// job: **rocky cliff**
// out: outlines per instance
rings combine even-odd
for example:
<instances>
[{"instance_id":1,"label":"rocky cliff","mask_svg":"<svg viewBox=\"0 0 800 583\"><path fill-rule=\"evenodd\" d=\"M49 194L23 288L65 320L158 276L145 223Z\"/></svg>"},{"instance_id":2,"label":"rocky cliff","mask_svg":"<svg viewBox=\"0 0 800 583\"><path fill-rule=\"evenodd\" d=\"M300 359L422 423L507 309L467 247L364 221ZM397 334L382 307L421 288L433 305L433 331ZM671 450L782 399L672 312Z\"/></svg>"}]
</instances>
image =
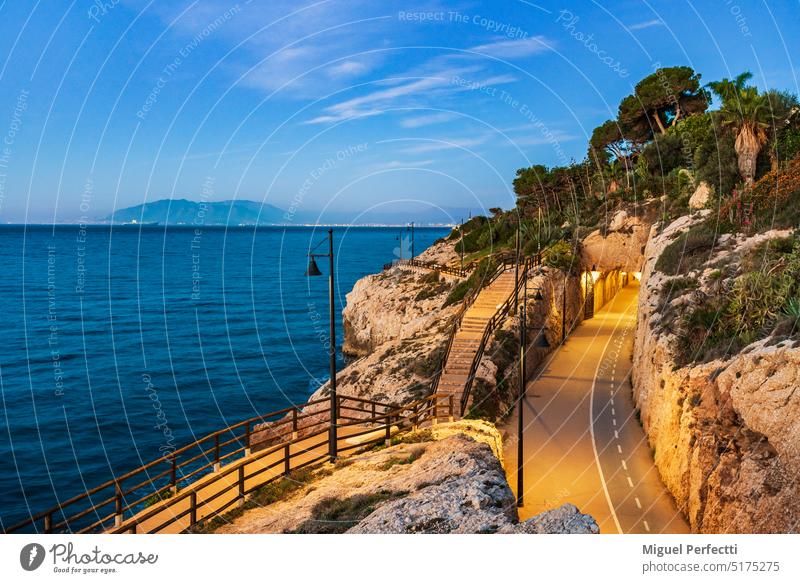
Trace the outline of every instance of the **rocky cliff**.
<instances>
[{"instance_id":1,"label":"rocky cliff","mask_svg":"<svg viewBox=\"0 0 800 583\"><path fill-rule=\"evenodd\" d=\"M492 424L479 421L463 421L441 425L397 438L394 446L341 459L335 466L329 464L317 471L316 477L305 482L287 498L230 519L215 531L228 533L335 532L364 533L597 533L600 529L591 517L580 514L574 506L567 505L519 524L513 493L508 486L499 456L501 451L500 436Z\"/></svg>"},{"instance_id":2,"label":"rocky cliff","mask_svg":"<svg viewBox=\"0 0 800 583\"><path fill-rule=\"evenodd\" d=\"M715 358L713 351L700 358L702 342L691 336L694 315L707 314L722 286L747 272L748 253L763 246L764 241L784 237L788 232L768 232L749 237L726 235L717 237L690 230L704 219L706 212L681 218L660 231L655 226L646 249L639 308L633 372L634 395L661 475L695 532L724 533L798 532L800 514L797 503L800 493L800 351L798 339L774 331L740 349L717 337L722 356ZM681 240L680 259L688 264L681 275L669 275L655 268L661 257L676 250L667 246ZM717 320L704 325L707 337L720 327ZM705 236L708 248L698 243Z\"/></svg>"},{"instance_id":3,"label":"rocky cliff","mask_svg":"<svg viewBox=\"0 0 800 583\"><path fill-rule=\"evenodd\" d=\"M437 322L448 317L455 309L440 310L453 284L452 278L437 275L425 270L416 270L406 267L396 267L377 274L367 276L357 281L351 292L346 295L346 306L343 312L344 336L343 353L355 356L365 356L386 342L407 338L435 327ZM418 256L418 260L447 265L459 260L451 242L438 242Z\"/></svg>"}]
</instances>

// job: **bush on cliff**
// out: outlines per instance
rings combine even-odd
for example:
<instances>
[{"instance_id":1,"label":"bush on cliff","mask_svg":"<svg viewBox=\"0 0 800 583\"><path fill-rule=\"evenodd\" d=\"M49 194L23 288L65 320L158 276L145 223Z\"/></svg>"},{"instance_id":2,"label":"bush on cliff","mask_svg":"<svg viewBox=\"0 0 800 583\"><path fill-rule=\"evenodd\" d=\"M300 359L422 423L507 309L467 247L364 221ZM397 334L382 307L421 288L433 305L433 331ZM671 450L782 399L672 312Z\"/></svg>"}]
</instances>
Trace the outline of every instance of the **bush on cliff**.
<instances>
[{"instance_id":1,"label":"bush on cliff","mask_svg":"<svg viewBox=\"0 0 800 583\"><path fill-rule=\"evenodd\" d=\"M695 362L700 362L727 357L738 352L745 346L759 339L775 334L784 337L797 335L797 317L800 312L800 240L796 236L782 239L773 239L755 247L741 259L739 275L723 285L716 294L710 294L702 304L694 307L684 317L676 348L676 363L680 366ZM792 312L791 305L799 308Z\"/></svg>"},{"instance_id":2,"label":"bush on cliff","mask_svg":"<svg viewBox=\"0 0 800 583\"><path fill-rule=\"evenodd\" d=\"M716 239L716 234L712 225L706 221L690 228L679 236L665 248L657 260L655 269L669 275L682 275L696 269L709 259L714 247Z\"/></svg>"},{"instance_id":3,"label":"bush on cliff","mask_svg":"<svg viewBox=\"0 0 800 583\"><path fill-rule=\"evenodd\" d=\"M562 240L554 243L542 251L542 260L545 265L569 273L573 273L577 272L580 262L575 252L573 245L566 241Z\"/></svg>"},{"instance_id":4,"label":"bush on cliff","mask_svg":"<svg viewBox=\"0 0 800 583\"><path fill-rule=\"evenodd\" d=\"M469 278L457 284L452 290L445 301L443 307L455 304L461 301L476 289L485 285L493 272L498 268L492 257L487 257L480 261L477 268L473 271Z\"/></svg>"}]
</instances>

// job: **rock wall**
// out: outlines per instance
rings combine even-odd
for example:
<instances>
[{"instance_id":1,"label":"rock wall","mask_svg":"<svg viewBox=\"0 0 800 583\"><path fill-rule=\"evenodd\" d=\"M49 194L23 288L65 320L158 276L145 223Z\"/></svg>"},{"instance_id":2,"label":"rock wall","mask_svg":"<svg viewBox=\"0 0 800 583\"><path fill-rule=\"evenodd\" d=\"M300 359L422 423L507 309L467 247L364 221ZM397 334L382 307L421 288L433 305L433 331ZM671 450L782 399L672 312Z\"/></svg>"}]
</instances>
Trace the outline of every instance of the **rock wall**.
<instances>
[{"instance_id":1,"label":"rock wall","mask_svg":"<svg viewBox=\"0 0 800 583\"><path fill-rule=\"evenodd\" d=\"M583 239L581 251L581 261L584 271L610 271L616 269L627 272L638 272L642 270L644 250L648 240L651 224L647 217L641 214L634 215L625 210L620 210L613 217L605 231L599 229L592 232Z\"/></svg>"},{"instance_id":2,"label":"rock wall","mask_svg":"<svg viewBox=\"0 0 800 583\"><path fill-rule=\"evenodd\" d=\"M676 367L672 347L675 337L671 327L662 323L668 308L678 308L689 301L702 301L703 288L709 284L710 269L704 268L692 274L700 280L700 289L666 303L661 292L668 277L653 270L656 260L669 242L706 214L702 213L693 217L682 217L658 234L655 228L646 249L639 305L633 372L634 396L662 478L695 532L712 533L749 533L798 532L800 525L800 405L800 349L789 342L770 343L768 338L752 344L730 359L682 367ZM738 252L753 244L752 240L728 240L710 261L734 261Z\"/></svg>"}]
</instances>

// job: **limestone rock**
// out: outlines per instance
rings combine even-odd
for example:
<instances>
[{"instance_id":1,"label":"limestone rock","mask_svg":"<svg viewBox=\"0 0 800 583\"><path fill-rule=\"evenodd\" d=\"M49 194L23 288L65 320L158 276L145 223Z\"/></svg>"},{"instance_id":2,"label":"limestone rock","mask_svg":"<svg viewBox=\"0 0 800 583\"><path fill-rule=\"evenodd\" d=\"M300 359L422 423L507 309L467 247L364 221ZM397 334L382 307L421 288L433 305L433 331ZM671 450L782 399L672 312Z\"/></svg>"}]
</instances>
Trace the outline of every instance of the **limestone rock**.
<instances>
[{"instance_id":1,"label":"limestone rock","mask_svg":"<svg viewBox=\"0 0 800 583\"><path fill-rule=\"evenodd\" d=\"M500 434L492 423L464 420L455 423L444 423L408 436L407 441L382 450L357 454L340 460L336 465L328 464L319 471L319 477L301 488L289 498L263 507L249 510L216 530L225 533L275 533L296 531L300 526L329 526L318 514L320 506L330 502L373 498L374 502L363 510L366 514L357 520L342 519L339 530L354 533L595 533L599 531L594 520L569 505L541 514L519 525L514 496L507 483L501 460L497 456L502 450Z\"/></svg>"},{"instance_id":2,"label":"limestone rock","mask_svg":"<svg viewBox=\"0 0 800 583\"><path fill-rule=\"evenodd\" d=\"M441 309L454 283L452 278L442 277L440 282L432 282L434 271L395 267L377 274L367 276L357 281L352 290L346 297L346 305L343 311L344 339L343 351L347 354L361 356L368 354L382 344L394 340L401 340L428 329L436 322L446 318L456 310L456 306ZM457 257L452 244L443 242L435 245L420 255L418 259L444 264Z\"/></svg>"},{"instance_id":3,"label":"limestone rock","mask_svg":"<svg viewBox=\"0 0 800 583\"><path fill-rule=\"evenodd\" d=\"M704 181L702 181L690 198L688 203L690 209L705 209L711 196L711 187Z\"/></svg>"},{"instance_id":4,"label":"limestone rock","mask_svg":"<svg viewBox=\"0 0 800 583\"><path fill-rule=\"evenodd\" d=\"M599 230L592 231L582 242L581 251L581 262L585 270L590 270L594 267L597 271L607 271L619 268L623 271L636 272L642 270L643 254L650 230L650 224L640 217L630 216L623 210L615 214L605 235Z\"/></svg>"},{"instance_id":5,"label":"limestone rock","mask_svg":"<svg viewBox=\"0 0 800 583\"><path fill-rule=\"evenodd\" d=\"M599 526L591 515L583 514L572 504L567 503L558 508L544 512L516 525L508 525L499 530L499 534L515 534L519 533L530 534L599 534Z\"/></svg>"},{"instance_id":6,"label":"limestone rock","mask_svg":"<svg viewBox=\"0 0 800 583\"><path fill-rule=\"evenodd\" d=\"M655 228L647 246L639 301L637 335L634 347L633 374L634 395L661 477L695 532L716 533L748 533L797 532L800 524L800 508L796 502L800 497L800 395L797 389L800 378L800 349L785 343L770 345L767 339L753 343L729 359L676 367L672 352L673 331L660 325L665 310L677 302L700 301L712 284L709 268L697 274L699 288L665 306L661 294L667 277L653 269L659 255L673 239L711 211L705 210L692 217L682 217L659 232ZM748 238L734 236L723 242L709 263L724 261L734 266L743 251L768 238L787 235L782 231L773 231Z\"/></svg>"}]
</instances>

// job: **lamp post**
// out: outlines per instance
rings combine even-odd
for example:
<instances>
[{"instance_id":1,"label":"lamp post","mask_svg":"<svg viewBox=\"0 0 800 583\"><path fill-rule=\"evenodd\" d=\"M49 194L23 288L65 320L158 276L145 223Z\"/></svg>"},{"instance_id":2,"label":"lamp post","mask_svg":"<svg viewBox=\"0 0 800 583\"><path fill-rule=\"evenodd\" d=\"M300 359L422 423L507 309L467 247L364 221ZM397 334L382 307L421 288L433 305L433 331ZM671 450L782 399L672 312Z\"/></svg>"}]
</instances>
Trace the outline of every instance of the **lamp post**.
<instances>
[{"instance_id":1,"label":"lamp post","mask_svg":"<svg viewBox=\"0 0 800 583\"><path fill-rule=\"evenodd\" d=\"M329 308L330 330L329 355L330 379L330 417L329 440L329 455L332 462L337 456L337 423L338 405L336 379L336 351L335 318L334 273L333 229L328 229L327 239L329 244L329 250L327 254L313 252L324 240L317 244L308 255L309 263L305 275L310 277L323 275L315 261L315 257L329 257Z\"/></svg>"},{"instance_id":2,"label":"lamp post","mask_svg":"<svg viewBox=\"0 0 800 583\"><path fill-rule=\"evenodd\" d=\"M460 253L461 269L462 275L464 270L464 249L463 226L463 218L462 218L459 226L459 230L461 246Z\"/></svg>"},{"instance_id":3,"label":"lamp post","mask_svg":"<svg viewBox=\"0 0 800 583\"><path fill-rule=\"evenodd\" d=\"M516 234L516 241L515 274L515 279L514 304L516 310L519 305L519 267L520 257L521 235L521 221L518 216L518 222Z\"/></svg>"},{"instance_id":4,"label":"lamp post","mask_svg":"<svg viewBox=\"0 0 800 583\"><path fill-rule=\"evenodd\" d=\"M520 328L520 361L518 392L518 414L517 437L517 498L516 502L518 507L523 507L524 490L523 461L524 445L523 441L524 431L524 405L527 379L526 368L527 317L526 312L527 296L527 272L525 275L523 301L519 308ZM550 346L543 333L545 328L539 328L536 347L546 348ZM540 288L535 288L534 301L540 301L544 299Z\"/></svg>"},{"instance_id":5,"label":"lamp post","mask_svg":"<svg viewBox=\"0 0 800 583\"><path fill-rule=\"evenodd\" d=\"M564 274L564 278L562 298L562 343L564 343L566 338L566 304L567 282L567 271L565 270Z\"/></svg>"},{"instance_id":6,"label":"lamp post","mask_svg":"<svg viewBox=\"0 0 800 583\"><path fill-rule=\"evenodd\" d=\"M413 260L415 256L414 242L414 222L412 221L409 228L411 233L411 259Z\"/></svg>"}]
</instances>

